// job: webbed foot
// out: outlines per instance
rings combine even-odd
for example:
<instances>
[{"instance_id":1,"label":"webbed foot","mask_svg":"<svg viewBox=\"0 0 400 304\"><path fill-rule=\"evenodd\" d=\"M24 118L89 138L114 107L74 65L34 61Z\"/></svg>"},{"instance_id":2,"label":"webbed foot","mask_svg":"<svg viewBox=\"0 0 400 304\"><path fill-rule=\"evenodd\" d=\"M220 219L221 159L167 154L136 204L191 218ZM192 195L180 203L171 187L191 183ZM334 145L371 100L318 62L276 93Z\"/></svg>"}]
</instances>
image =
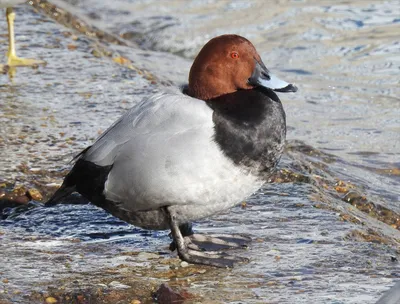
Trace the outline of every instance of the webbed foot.
<instances>
[{"instance_id":1,"label":"webbed foot","mask_svg":"<svg viewBox=\"0 0 400 304\"><path fill-rule=\"evenodd\" d=\"M9 54L7 63L9 67L26 66L33 66L44 65L47 63L44 61L35 59L23 58L19 57L15 55L10 55Z\"/></svg>"},{"instance_id":2,"label":"webbed foot","mask_svg":"<svg viewBox=\"0 0 400 304\"><path fill-rule=\"evenodd\" d=\"M229 235L221 234L213 236L198 234L194 234L190 224L187 224L179 226L177 225L173 215L166 207L166 211L169 217L170 224L173 241L170 246L171 251L177 250L180 258L188 263L208 265L217 267L230 268L239 263L249 262L247 258L232 256L220 251L223 250L235 248L247 248L247 245L252 241L249 237L238 235Z\"/></svg>"},{"instance_id":3,"label":"webbed foot","mask_svg":"<svg viewBox=\"0 0 400 304\"><path fill-rule=\"evenodd\" d=\"M245 263L249 261L249 259L243 257L233 256L229 255L225 253L207 252L189 249L188 247L178 248L178 254L181 259L189 263L195 264L199 264L213 266L223 268L231 268L235 265L239 263Z\"/></svg>"}]
</instances>

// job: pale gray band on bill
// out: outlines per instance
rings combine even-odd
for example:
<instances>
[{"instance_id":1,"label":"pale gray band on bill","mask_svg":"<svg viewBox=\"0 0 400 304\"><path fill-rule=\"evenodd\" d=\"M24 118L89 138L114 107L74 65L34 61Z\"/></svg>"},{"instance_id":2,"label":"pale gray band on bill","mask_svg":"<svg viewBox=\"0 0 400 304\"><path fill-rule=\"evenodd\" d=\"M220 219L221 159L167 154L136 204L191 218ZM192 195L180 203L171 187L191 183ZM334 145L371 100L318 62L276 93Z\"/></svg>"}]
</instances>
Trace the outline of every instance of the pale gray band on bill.
<instances>
[{"instance_id":1,"label":"pale gray band on bill","mask_svg":"<svg viewBox=\"0 0 400 304\"><path fill-rule=\"evenodd\" d=\"M269 73L270 79L268 80L264 79L260 79L259 81L262 86L269 88L275 91L282 92L295 92L297 91L297 87L282 80L273 74Z\"/></svg>"}]
</instances>

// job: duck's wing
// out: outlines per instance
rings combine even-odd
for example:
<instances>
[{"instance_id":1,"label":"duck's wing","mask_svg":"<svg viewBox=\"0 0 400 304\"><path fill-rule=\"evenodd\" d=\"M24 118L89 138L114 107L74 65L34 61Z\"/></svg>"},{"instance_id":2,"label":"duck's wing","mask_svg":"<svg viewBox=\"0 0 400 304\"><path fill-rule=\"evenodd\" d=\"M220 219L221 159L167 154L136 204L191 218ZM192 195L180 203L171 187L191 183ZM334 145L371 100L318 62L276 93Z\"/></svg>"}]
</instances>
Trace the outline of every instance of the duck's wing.
<instances>
[{"instance_id":1,"label":"duck's wing","mask_svg":"<svg viewBox=\"0 0 400 304\"><path fill-rule=\"evenodd\" d=\"M212 110L202 101L190 97L181 93L159 93L144 100L139 104L129 110L100 136L96 141L81 157L85 160L100 166L106 166L113 165L116 158L120 154L121 150L127 152L127 148L126 144L139 136L150 138L156 134L161 132L173 134L177 134L183 132L187 129L199 127L212 127Z\"/></svg>"}]
</instances>

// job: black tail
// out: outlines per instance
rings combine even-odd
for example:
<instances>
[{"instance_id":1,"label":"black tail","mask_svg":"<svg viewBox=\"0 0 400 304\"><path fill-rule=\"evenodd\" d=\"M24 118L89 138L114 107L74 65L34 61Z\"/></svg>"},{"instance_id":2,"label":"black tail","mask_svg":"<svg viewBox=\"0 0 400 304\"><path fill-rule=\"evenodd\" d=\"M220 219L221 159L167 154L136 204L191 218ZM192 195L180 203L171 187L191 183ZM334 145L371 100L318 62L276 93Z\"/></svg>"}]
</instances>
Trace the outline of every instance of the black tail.
<instances>
[{"instance_id":1,"label":"black tail","mask_svg":"<svg viewBox=\"0 0 400 304\"><path fill-rule=\"evenodd\" d=\"M113 165L103 167L82 159L80 157L76 162L74 166L64 180L62 185L45 204L45 206L52 206L58 204L64 198L76 191L88 200L94 203L98 201L103 201L104 197L103 198L104 185L107 179L109 173Z\"/></svg>"},{"instance_id":2,"label":"black tail","mask_svg":"<svg viewBox=\"0 0 400 304\"><path fill-rule=\"evenodd\" d=\"M77 185L79 172L75 172L79 170L80 166L79 165L77 166L82 155L83 155L92 147L90 146L83 150L77 155L73 158L71 162L75 162L74 166L65 178L62 185L52 196L45 204L46 208L48 206L53 206L59 203L64 198L68 196L74 192L77 191Z\"/></svg>"},{"instance_id":3,"label":"black tail","mask_svg":"<svg viewBox=\"0 0 400 304\"><path fill-rule=\"evenodd\" d=\"M46 207L53 206L59 203L60 203L61 200L76 191L76 189L75 185L71 186L66 186L64 181L63 185L53 194L53 195L45 204Z\"/></svg>"},{"instance_id":4,"label":"black tail","mask_svg":"<svg viewBox=\"0 0 400 304\"><path fill-rule=\"evenodd\" d=\"M76 191L76 179L75 166L74 166L65 178L62 185L61 186L52 196L45 204L46 208L48 206L53 206L59 203L64 198Z\"/></svg>"}]
</instances>

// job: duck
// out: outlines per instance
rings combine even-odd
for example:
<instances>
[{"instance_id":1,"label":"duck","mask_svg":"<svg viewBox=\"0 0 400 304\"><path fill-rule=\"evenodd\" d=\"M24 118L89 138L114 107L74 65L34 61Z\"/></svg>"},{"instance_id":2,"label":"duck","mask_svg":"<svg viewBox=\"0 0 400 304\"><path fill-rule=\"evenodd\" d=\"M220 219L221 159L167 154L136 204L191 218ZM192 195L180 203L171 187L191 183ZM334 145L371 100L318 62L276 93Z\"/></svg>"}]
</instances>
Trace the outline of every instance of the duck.
<instances>
[{"instance_id":1,"label":"duck","mask_svg":"<svg viewBox=\"0 0 400 304\"><path fill-rule=\"evenodd\" d=\"M252 238L240 234L226 235L195 234L191 226L194 221L218 214L240 203L260 188L274 172L284 149L286 133L286 118L282 103L275 92L297 92L297 87L280 79L269 71L252 43L244 37L232 33L213 38L203 46L191 66L187 85L177 88L166 89L143 100L130 109L104 132L96 141L77 156L73 167L64 180L62 184L45 205L49 207L57 204L74 192L78 192L92 203L124 221L144 229L155 230L170 230L172 237L171 250L177 250L178 256L188 263L209 265L219 267L231 267L248 259L226 254L226 249L246 247Z\"/></svg>"},{"instance_id":2,"label":"duck","mask_svg":"<svg viewBox=\"0 0 400 304\"><path fill-rule=\"evenodd\" d=\"M8 34L9 46L7 54L7 67L24 66L33 66L45 64L45 61L35 59L23 58L16 56L15 40L14 27L15 14L13 6L26 2L26 0L0 0L0 8L6 8L6 16L8 27ZM5 66L1 65L0 70Z\"/></svg>"}]
</instances>

